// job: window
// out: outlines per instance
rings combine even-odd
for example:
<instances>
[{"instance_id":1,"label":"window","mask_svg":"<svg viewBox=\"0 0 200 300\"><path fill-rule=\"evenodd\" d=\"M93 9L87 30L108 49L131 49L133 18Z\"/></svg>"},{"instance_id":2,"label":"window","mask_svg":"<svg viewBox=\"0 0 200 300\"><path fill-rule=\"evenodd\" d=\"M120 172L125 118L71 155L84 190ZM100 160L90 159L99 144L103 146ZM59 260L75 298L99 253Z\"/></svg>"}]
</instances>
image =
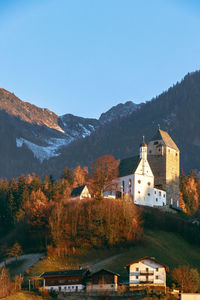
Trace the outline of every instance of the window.
<instances>
[{"instance_id":1,"label":"window","mask_svg":"<svg viewBox=\"0 0 200 300\"><path fill-rule=\"evenodd\" d=\"M155 140L154 145L157 145L158 143L158 141L156 141Z\"/></svg>"},{"instance_id":2,"label":"window","mask_svg":"<svg viewBox=\"0 0 200 300\"><path fill-rule=\"evenodd\" d=\"M156 203L158 200L158 198L156 198Z\"/></svg>"},{"instance_id":3,"label":"window","mask_svg":"<svg viewBox=\"0 0 200 300\"><path fill-rule=\"evenodd\" d=\"M141 182L141 180L138 180L139 185Z\"/></svg>"},{"instance_id":4,"label":"window","mask_svg":"<svg viewBox=\"0 0 200 300\"><path fill-rule=\"evenodd\" d=\"M159 147L158 151L160 152L161 150Z\"/></svg>"},{"instance_id":5,"label":"window","mask_svg":"<svg viewBox=\"0 0 200 300\"><path fill-rule=\"evenodd\" d=\"M147 273L149 269L150 268L146 268Z\"/></svg>"},{"instance_id":6,"label":"window","mask_svg":"<svg viewBox=\"0 0 200 300\"><path fill-rule=\"evenodd\" d=\"M165 194L163 194L164 199L165 198Z\"/></svg>"},{"instance_id":7,"label":"window","mask_svg":"<svg viewBox=\"0 0 200 300\"><path fill-rule=\"evenodd\" d=\"M154 194L156 194L156 191L154 191Z\"/></svg>"},{"instance_id":8,"label":"window","mask_svg":"<svg viewBox=\"0 0 200 300\"><path fill-rule=\"evenodd\" d=\"M139 278L137 274L136 277L137 280Z\"/></svg>"},{"instance_id":9,"label":"window","mask_svg":"<svg viewBox=\"0 0 200 300\"><path fill-rule=\"evenodd\" d=\"M140 194L140 191L138 191L138 194Z\"/></svg>"},{"instance_id":10,"label":"window","mask_svg":"<svg viewBox=\"0 0 200 300\"><path fill-rule=\"evenodd\" d=\"M148 196L150 196L150 193L148 193Z\"/></svg>"},{"instance_id":11,"label":"window","mask_svg":"<svg viewBox=\"0 0 200 300\"><path fill-rule=\"evenodd\" d=\"M70 286L68 286L68 289L70 289Z\"/></svg>"},{"instance_id":12,"label":"window","mask_svg":"<svg viewBox=\"0 0 200 300\"><path fill-rule=\"evenodd\" d=\"M152 152L150 149L149 153L151 154Z\"/></svg>"},{"instance_id":13,"label":"window","mask_svg":"<svg viewBox=\"0 0 200 300\"><path fill-rule=\"evenodd\" d=\"M156 279L159 279L159 276L156 276Z\"/></svg>"},{"instance_id":14,"label":"window","mask_svg":"<svg viewBox=\"0 0 200 300\"><path fill-rule=\"evenodd\" d=\"M139 268L137 266L136 271L139 271Z\"/></svg>"},{"instance_id":15,"label":"window","mask_svg":"<svg viewBox=\"0 0 200 300\"><path fill-rule=\"evenodd\" d=\"M158 268L156 268L156 272L158 272Z\"/></svg>"},{"instance_id":16,"label":"window","mask_svg":"<svg viewBox=\"0 0 200 300\"><path fill-rule=\"evenodd\" d=\"M125 187L125 183L123 179L122 184L123 188L123 192L124 194Z\"/></svg>"},{"instance_id":17,"label":"window","mask_svg":"<svg viewBox=\"0 0 200 300\"><path fill-rule=\"evenodd\" d=\"M59 283L65 283L65 280L59 280Z\"/></svg>"},{"instance_id":18,"label":"window","mask_svg":"<svg viewBox=\"0 0 200 300\"><path fill-rule=\"evenodd\" d=\"M146 280L148 280L148 276L146 276Z\"/></svg>"},{"instance_id":19,"label":"window","mask_svg":"<svg viewBox=\"0 0 200 300\"><path fill-rule=\"evenodd\" d=\"M148 186L152 185L150 184L152 183L148 182Z\"/></svg>"},{"instance_id":20,"label":"window","mask_svg":"<svg viewBox=\"0 0 200 300\"><path fill-rule=\"evenodd\" d=\"M161 192L159 190L159 196L161 196Z\"/></svg>"},{"instance_id":21,"label":"window","mask_svg":"<svg viewBox=\"0 0 200 300\"><path fill-rule=\"evenodd\" d=\"M74 289L74 286L72 286L72 289Z\"/></svg>"},{"instance_id":22,"label":"window","mask_svg":"<svg viewBox=\"0 0 200 300\"><path fill-rule=\"evenodd\" d=\"M132 183L130 178L129 181L129 187L131 187Z\"/></svg>"}]
</instances>

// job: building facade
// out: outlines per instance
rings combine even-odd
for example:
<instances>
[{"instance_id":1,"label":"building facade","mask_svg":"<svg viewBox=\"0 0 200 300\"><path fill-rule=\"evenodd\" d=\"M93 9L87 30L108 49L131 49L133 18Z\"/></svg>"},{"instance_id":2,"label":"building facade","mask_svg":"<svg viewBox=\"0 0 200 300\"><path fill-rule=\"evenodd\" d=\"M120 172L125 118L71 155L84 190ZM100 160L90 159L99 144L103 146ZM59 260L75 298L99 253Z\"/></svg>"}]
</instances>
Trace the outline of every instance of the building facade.
<instances>
[{"instance_id":1,"label":"building facade","mask_svg":"<svg viewBox=\"0 0 200 300\"><path fill-rule=\"evenodd\" d=\"M70 270L60 271L50 272L46 272L40 275L40 276L43 280L43 288L48 290L52 290L66 292L78 292L84 289L86 285L88 275L90 273L88 269L79 269L75 270Z\"/></svg>"},{"instance_id":2,"label":"building facade","mask_svg":"<svg viewBox=\"0 0 200 300\"><path fill-rule=\"evenodd\" d=\"M166 272L169 272L169 268L156 260L155 258L145 257L142 258L137 260L127 265L127 270L129 274L129 285L130 287L141 286L155 286L166 287Z\"/></svg>"},{"instance_id":3,"label":"building facade","mask_svg":"<svg viewBox=\"0 0 200 300\"><path fill-rule=\"evenodd\" d=\"M90 280L87 285L87 292L91 292L92 291L96 292L103 291L117 291L118 287L119 279L119 274L113 272L108 270L103 269L101 270L100 270L91 274L90 276Z\"/></svg>"},{"instance_id":4,"label":"building facade","mask_svg":"<svg viewBox=\"0 0 200 300\"><path fill-rule=\"evenodd\" d=\"M119 193L121 194L121 197L127 197L133 200L135 204L141 205L152 206L150 207L157 206L166 206L166 191L154 187L154 175L149 164L147 157L148 150L147 149L147 145L143 142L140 147L140 156L130 158L121 160L119 167L118 192L107 191L104 195L106 197L111 197L116 198Z\"/></svg>"},{"instance_id":5,"label":"building facade","mask_svg":"<svg viewBox=\"0 0 200 300\"><path fill-rule=\"evenodd\" d=\"M171 205L175 207L179 207L179 187L180 165L180 152L177 146L167 132L164 131L158 128L157 132L150 141L148 145L148 160L154 176L155 187L166 191L167 197L167 205Z\"/></svg>"}]
</instances>

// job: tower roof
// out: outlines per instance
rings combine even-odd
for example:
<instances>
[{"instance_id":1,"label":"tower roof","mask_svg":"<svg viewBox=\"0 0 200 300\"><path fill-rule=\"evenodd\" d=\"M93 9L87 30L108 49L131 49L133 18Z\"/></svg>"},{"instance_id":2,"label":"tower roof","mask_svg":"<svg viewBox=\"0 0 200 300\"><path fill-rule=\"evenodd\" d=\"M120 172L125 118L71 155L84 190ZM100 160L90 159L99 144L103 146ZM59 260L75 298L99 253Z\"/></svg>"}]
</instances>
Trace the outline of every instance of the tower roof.
<instances>
[{"instance_id":1,"label":"tower roof","mask_svg":"<svg viewBox=\"0 0 200 300\"><path fill-rule=\"evenodd\" d=\"M150 141L161 140L162 140L165 145L166 146L176 150L179 151L178 147L177 146L168 133L164 131L159 128L158 129L156 133Z\"/></svg>"}]
</instances>

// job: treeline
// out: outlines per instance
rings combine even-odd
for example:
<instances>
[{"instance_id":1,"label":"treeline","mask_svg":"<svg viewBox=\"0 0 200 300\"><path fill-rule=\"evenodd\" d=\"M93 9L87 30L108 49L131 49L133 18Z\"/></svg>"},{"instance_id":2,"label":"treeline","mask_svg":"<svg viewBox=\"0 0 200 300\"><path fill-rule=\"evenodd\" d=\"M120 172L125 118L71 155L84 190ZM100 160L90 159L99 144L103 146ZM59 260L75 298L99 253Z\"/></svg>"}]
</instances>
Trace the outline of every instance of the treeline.
<instances>
[{"instance_id":1,"label":"treeline","mask_svg":"<svg viewBox=\"0 0 200 300\"><path fill-rule=\"evenodd\" d=\"M133 243L142 237L142 224L138 210L132 201L114 200L103 199L103 193L106 188L110 189L115 188L110 182L117 177L119 161L115 160L112 156L107 155L99 158L92 164L90 175L87 167L82 168L78 166L71 172L69 168L65 168L60 177L60 179L55 181L52 176L46 176L43 180L37 175L30 175L26 176L22 175L16 179L12 179L8 182L5 178L0 180L0 220L1 236L6 235L8 231L13 232L19 229L12 237L12 244L19 242L23 248L37 247L37 250L53 249L59 252L70 252L74 249L78 249L82 247L111 247L118 244L129 243ZM71 193L73 188L85 184L89 187L92 198L80 201L71 200ZM7 240L0 251L7 253L6 249L13 246Z\"/></svg>"},{"instance_id":2,"label":"treeline","mask_svg":"<svg viewBox=\"0 0 200 300\"><path fill-rule=\"evenodd\" d=\"M89 199L87 200L83 200L69 201L65 203L59 203L53 210L49 220L50 230L53 243L52 244L55 251L59 252L59 255L73 251L77 251L84 248L99 248L110 247L118 245L122 246L135 243L142 238L142 223L139 211L132 201L123 201L119 199L107 199L97 200Z\"/></svg>"}]
</instances>

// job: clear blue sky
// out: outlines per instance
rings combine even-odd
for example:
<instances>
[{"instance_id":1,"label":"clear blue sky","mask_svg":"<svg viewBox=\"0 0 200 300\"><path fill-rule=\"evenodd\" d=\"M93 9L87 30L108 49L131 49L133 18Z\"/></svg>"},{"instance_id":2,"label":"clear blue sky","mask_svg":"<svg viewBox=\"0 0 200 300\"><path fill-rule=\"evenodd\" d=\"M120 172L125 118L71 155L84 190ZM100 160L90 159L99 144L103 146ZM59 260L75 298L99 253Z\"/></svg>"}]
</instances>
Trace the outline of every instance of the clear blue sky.
<instances>
[{"instance_id":1,"label":"clear blue sky","mask_svg":"<svg viewBox=\"0 0 200 300\"><path fill-rule=\"evenodd\" d=\"M149 100L182 79L186 73L200 69L200 1L185 0L0 0L0 86L14 93L24 101L30 102L41 107L46 107L59 115L69 113L86 117L97 117L112 106L130 100L137 103Z\"/></svg>"}]
</instances>

